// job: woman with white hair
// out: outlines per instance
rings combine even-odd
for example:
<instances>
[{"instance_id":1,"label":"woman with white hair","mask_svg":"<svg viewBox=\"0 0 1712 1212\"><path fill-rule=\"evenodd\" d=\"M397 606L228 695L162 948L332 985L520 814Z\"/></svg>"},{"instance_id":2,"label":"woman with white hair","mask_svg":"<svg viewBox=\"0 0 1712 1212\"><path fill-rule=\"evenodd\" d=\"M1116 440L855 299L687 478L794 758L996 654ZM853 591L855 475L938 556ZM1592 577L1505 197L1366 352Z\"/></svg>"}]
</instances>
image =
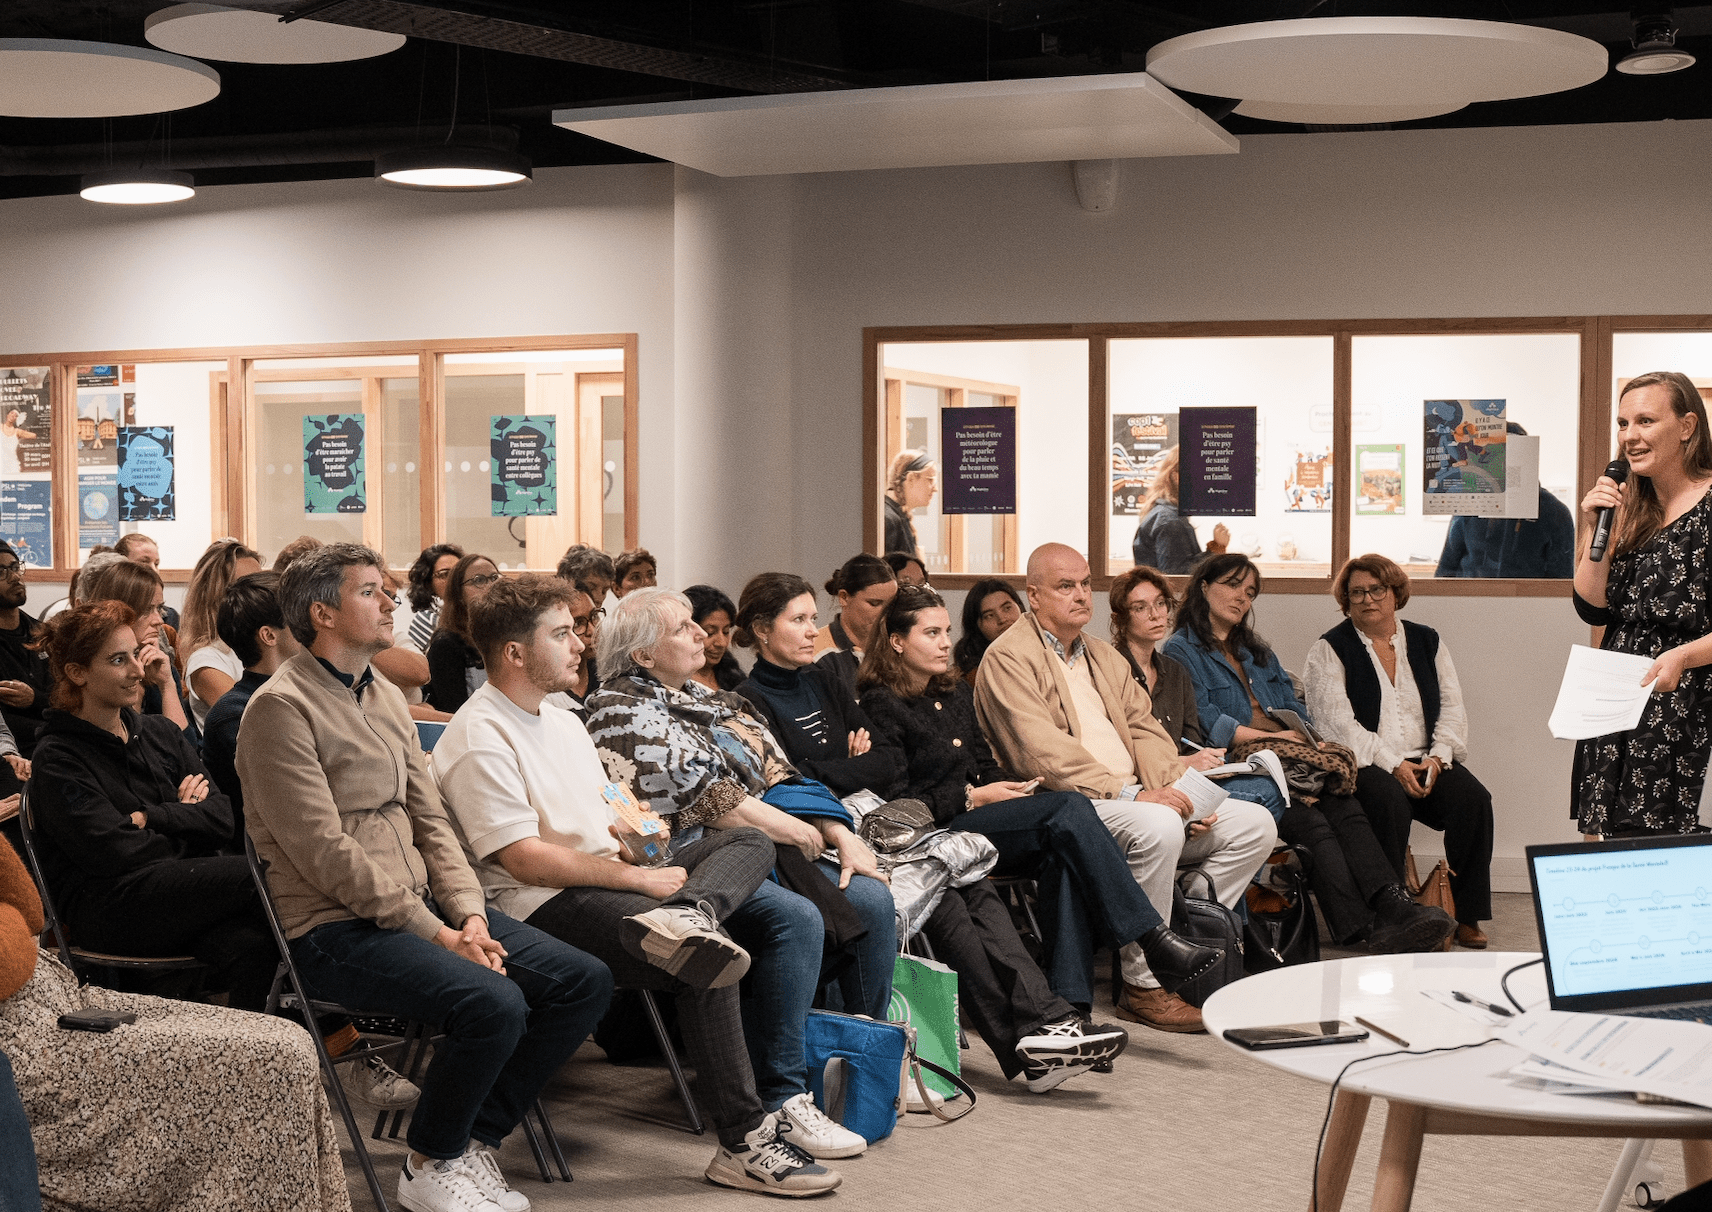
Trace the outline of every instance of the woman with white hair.
<instances>
[{"instance_id":1,"label":"woman with white hair","mask_svg":"<svg viewBox=\"0 0 1712 1212\"><path fill-rule=\"evenodd\" d=\"M781 876L813 868L827 879L804 896L769 880L721 925L754 957L743 995L745 1035L764 1107L791 1116L799 1143L818 1159L854 1156L865 1146L861 1139L822 1115L809 1098L803 1040L806 1018L822 979L823 938L838 992L845 1011L885 1019L895 958L894 908L889 890L879 878L872 854L853 832L851 815L822 785L801 778L746 700L729 692L711 690L690 678L704 663L703 630L693 621L690 600L676 591L643 587L619 599L596 640L600 688L587 699L588 727L608 774L669 822L674 847L696 841L706 828L756 827L777 844ZM836 846L839 862L823 857Z\"/></svg>"}]
</instances>

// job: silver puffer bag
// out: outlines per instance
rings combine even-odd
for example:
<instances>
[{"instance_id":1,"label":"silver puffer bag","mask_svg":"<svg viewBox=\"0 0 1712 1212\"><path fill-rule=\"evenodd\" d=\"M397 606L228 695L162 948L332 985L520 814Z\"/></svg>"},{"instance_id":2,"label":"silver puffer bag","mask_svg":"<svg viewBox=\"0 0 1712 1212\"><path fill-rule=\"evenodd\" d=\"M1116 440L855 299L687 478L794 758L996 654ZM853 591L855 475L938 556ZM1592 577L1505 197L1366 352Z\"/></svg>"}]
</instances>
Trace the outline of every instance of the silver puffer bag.
<instances>
[{"instance_id":1,"label":"silver puffer bag","mask_svg":"<svg viewBox=\"0 0 1712 1212\"><path fill-rule=\"evenodd\" d=\"M845 797L843 802L857 819L857 833L874 849L880 865L890 876L900 949L935 910L947 888L968 886L986 877L996 864L998 855L992 843L982 835L935 827L926 806L915 800L883 801L868 791Z\"/></svg>"}]
</instances>

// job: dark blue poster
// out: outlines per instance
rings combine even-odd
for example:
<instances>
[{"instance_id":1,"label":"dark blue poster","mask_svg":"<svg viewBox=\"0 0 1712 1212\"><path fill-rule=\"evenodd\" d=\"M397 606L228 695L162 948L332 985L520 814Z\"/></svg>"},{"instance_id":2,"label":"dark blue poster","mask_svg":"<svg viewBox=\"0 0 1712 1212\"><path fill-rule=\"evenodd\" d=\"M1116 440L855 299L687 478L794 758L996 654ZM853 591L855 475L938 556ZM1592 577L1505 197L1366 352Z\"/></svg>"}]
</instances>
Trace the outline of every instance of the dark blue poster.
<instances>
[{"instance_id":1,"label":"dark blue poster","mask_svg":"<svg viewBox=\"0 0 1712 1212\"><path fill-rule=\"evenodd\" d=\"M174 459L174 431L172 427L121 426L118 430L117 486L119 493L119 518L123 521L175 520Z\"/></svg>"},{"instance_id":2,"label":"dark blue poster","mask_svg":"<svg viewBox=\"0 0 1712 1212\"><path fill-rule=\"evenodd\" d=\"M941 511L945 514L1016 514L1016 408L1007 407L944 408L941 413L942 486Z\"/></svg>"},{"instance_id":3,"label":"dark blue poster","mask_svg":"<svg viewBox=\"0 0 1712 1212\"><path fill-rule=\"evenodd\" d=\"M0 481L0 538L7 540L14 549L21 564L28 568L52 568L54 560L52 545L52 485L50 480L8 480Z\"/></svg>"},{"instance_id":4,"label":"dark blue poster","mask_svg":"<svg viewBox=\"0 0 1712 1212\"><path fill-rule=\"evenodd\" d=\"M1257 409L1253 407L1185 407L1179 413L1180 469L1180 513L1185 516L1253 516L1256 506L1256 475Z\"/></svg>"}]
</instances>

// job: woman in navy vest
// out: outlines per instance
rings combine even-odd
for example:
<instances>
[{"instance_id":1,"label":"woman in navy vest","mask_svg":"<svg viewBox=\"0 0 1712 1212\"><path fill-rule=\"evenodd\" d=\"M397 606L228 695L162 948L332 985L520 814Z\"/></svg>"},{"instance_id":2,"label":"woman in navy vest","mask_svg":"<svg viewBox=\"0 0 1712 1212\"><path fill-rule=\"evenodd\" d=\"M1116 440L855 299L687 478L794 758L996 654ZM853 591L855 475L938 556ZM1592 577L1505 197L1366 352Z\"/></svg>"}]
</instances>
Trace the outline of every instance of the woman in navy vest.
<instances>
[{"instance_id":1,"label":"woman in navy vest","mask_svg":"<svg viewBox=\"0 0 1712 1212\"><path fill-rule=\"evenodd\" d=\"M1409 601L1409 576L1384 555L1368 554L1348 561L1335 579L1333 593L1347 619L1323 635L1310 651L1304 674L1308 703L1324 735L1351 748L1359 763L1357 795L1369 812L1377 834L1398 871L1403 869L1411 819L1443 832L1458 925L1456 941L1465 947L1484 948L1488 942L1478 923L1491 917L1490 867L1493 838L1492 795L1467 768L1467 718L1454 665L1436 630L1397 619L1396 612Z\"/></svg>"}]
</instances>

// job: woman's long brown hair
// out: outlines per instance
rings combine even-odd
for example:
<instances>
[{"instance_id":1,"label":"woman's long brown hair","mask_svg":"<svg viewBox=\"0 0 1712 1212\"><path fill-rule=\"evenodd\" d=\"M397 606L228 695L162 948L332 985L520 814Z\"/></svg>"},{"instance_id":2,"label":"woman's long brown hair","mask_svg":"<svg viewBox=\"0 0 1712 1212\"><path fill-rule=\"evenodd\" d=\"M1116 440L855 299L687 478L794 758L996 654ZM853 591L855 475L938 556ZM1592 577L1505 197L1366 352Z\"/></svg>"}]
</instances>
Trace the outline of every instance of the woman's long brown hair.
<instances>
[{"instance_id":1,"label":"woman's long brown hair","mask_svg":"<svg viewBox=\"0 0 1712 1212\"><path fill-rule=\"evenodd\" d=\"M1693 436L1689 439L1683 452L1684 473L1692 481L1702 481L1712 476L1712 434L1709 430L1707 410L1699 390L1687 376L1679 372L1649 372L1636 377L1624 385L1619 401L1637 389L1657 385L1671 389L1673 414L1679 418L1692 414L1697 422ZM1664 508L1650 477L1633 475L1620 516L1614 546L1614 555L1620 555L1643 547L1664 527Z\"/></svg>"}]
</instances>

